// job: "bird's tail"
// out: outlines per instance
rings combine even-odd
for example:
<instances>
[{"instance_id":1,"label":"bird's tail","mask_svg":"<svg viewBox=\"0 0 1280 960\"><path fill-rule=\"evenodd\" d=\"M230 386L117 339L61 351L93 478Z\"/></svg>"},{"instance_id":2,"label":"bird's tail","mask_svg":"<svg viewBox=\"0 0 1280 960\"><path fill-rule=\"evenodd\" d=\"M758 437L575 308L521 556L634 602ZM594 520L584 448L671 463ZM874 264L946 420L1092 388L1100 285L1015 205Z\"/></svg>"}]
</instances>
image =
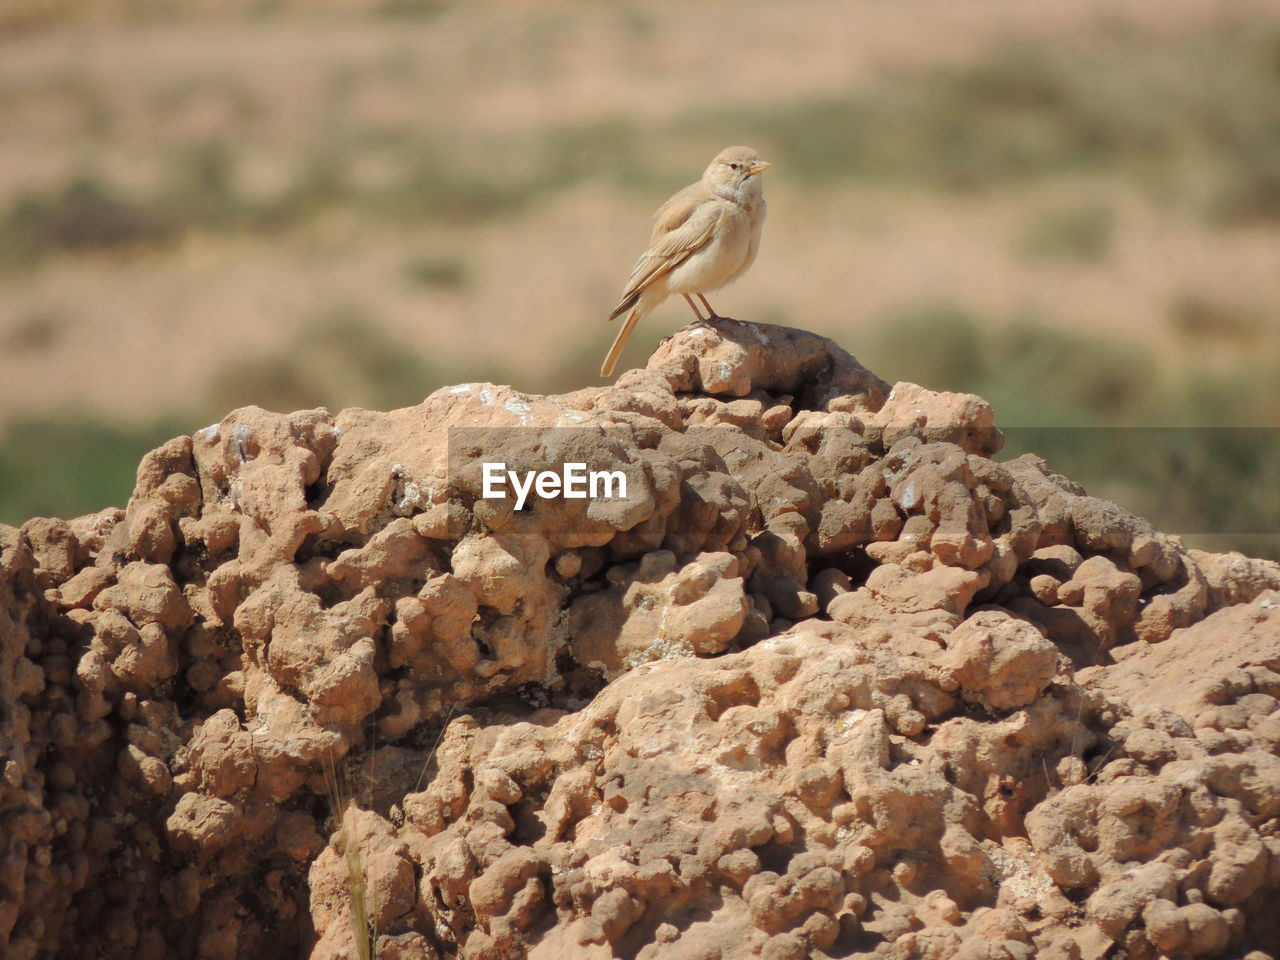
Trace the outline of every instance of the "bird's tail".
<instances>
[{"instance_id":1,"label":"bird's tail","mask_svg":"<svg viewBox=\"0 0 1280 960\"><path fill-rule=\"evenodd\" d=\"M607 378L612 375L618 360L639 318L640 311L638 303L629 312L603 363L601 370L601 378Z\"/></svg>"}]
</instances>

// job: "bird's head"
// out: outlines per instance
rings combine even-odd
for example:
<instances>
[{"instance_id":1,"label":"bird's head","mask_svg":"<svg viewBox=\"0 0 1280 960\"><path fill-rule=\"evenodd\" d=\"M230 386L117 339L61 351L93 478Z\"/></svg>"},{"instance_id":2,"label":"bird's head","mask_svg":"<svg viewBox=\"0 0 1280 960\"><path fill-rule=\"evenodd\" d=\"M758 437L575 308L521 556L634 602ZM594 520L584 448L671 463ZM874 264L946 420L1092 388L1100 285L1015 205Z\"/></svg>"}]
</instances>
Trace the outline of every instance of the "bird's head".
<instances>
[{"instance_id":1,"label":"bird's head","mask_svg":"<svg viewBox=\"0 0 1280 960\"><path fill-rule=\"evenodd\" d=\"M714 193L725 198L741 201L752 196L758 197L762 192L761 174L771 166L750 148L742 146L732 146L721 151L704 171L703 180Z\"/></svg>"}]
</instances>

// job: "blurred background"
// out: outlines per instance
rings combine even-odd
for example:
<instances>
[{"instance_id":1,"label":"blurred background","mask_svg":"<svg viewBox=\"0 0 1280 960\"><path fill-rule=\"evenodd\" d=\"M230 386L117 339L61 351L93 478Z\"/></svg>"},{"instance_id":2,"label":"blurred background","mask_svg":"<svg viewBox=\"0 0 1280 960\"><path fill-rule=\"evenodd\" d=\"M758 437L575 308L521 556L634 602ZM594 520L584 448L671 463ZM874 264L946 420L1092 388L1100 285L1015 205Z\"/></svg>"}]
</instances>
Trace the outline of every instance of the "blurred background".
<instances>
[{"instance_id":1,"label":"blurred background","mask_svg":"<svg viewBox=\"0 0 1280 960\"><path fill-rule=\"evenodd\" d=\"M0 7L0 521L81 514L126 501L141 453L249 403L275 408L413 405L442 384L484 379L539 393L591 386L615 329L604 320L649 232L652 210L728 143L749 143L775 163L766 180L771 217L752 273L713 300L728 316L801 326L833 337L886 379L982 393L1010 432L1009 452L1041 451L1056 468L1202 546L1280 557L1280 0L1141 0L1032 5L1020 0L745 0L499 3L414 0L6 0ZM622 363L640 365L656 341L690 319L678 298L645 319Z\"/></svg>"}]
</instances>

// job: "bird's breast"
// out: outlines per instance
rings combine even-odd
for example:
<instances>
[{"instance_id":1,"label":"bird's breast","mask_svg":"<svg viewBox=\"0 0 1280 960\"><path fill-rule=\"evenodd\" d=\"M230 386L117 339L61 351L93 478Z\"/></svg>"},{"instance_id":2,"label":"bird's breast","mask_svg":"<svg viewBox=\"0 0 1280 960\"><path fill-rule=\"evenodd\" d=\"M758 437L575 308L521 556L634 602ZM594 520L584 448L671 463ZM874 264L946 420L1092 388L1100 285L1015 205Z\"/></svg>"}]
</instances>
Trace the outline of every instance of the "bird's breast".
<instances>
[{"instance_id":1,"label":"bird's breast","mask_svg":"<svg viewBox=\"0 0 1280 960\"><path fill-rule=\"evenodd\" d=\"M669 275L668 289L674 293L711 292L737 279L751 264L757 251L763 220L762 206L750 212L734 204L726 204L711 241L689 257Z\"/></svg>"}]
</instances>

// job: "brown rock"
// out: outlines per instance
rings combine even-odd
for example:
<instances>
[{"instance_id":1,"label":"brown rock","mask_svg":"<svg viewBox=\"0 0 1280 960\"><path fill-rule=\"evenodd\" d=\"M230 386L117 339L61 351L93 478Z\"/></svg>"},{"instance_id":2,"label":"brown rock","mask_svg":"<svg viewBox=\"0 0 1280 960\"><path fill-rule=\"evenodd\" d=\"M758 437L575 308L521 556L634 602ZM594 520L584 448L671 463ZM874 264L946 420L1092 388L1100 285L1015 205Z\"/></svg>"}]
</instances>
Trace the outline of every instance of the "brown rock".
<instances>
[{"instance_id":1,"label":"brown rock","mask_svg":"<svg viewBox=\"0 0 1280 960\"><path fill-rule=\"evenodd\" d=\"M1100 959L1106 955L1251 956L1280 934L1271 904L1280 890L1280 681L1275 564L1196 552L1027 457L994 463L1003 436L980 398L879 381L829 340L786 328L719 320L680 332L614 385L543 398L491 383L447 387L404 410L274 413L250 407L144 457L127 510L0 528L0 955L356 957L358 940L388 957L687 959L856 955ZM493 453L522 471L572 461L624 474L628 497L486 499L480 465Z\"/></svg>"},{"instance_id":2,"label":"brown rock","mask_svg":"<svg viewBox=\"0 0 1280 960\"><path fill-rule=\"evenodd\" d=\"M1040 696L1057 671L1058 651L1032 623L991 610L978 612L962 623L947 638L947 662L953 678L965 699L997 711L1025 706Z\"/></svg>"}]
</instances>

